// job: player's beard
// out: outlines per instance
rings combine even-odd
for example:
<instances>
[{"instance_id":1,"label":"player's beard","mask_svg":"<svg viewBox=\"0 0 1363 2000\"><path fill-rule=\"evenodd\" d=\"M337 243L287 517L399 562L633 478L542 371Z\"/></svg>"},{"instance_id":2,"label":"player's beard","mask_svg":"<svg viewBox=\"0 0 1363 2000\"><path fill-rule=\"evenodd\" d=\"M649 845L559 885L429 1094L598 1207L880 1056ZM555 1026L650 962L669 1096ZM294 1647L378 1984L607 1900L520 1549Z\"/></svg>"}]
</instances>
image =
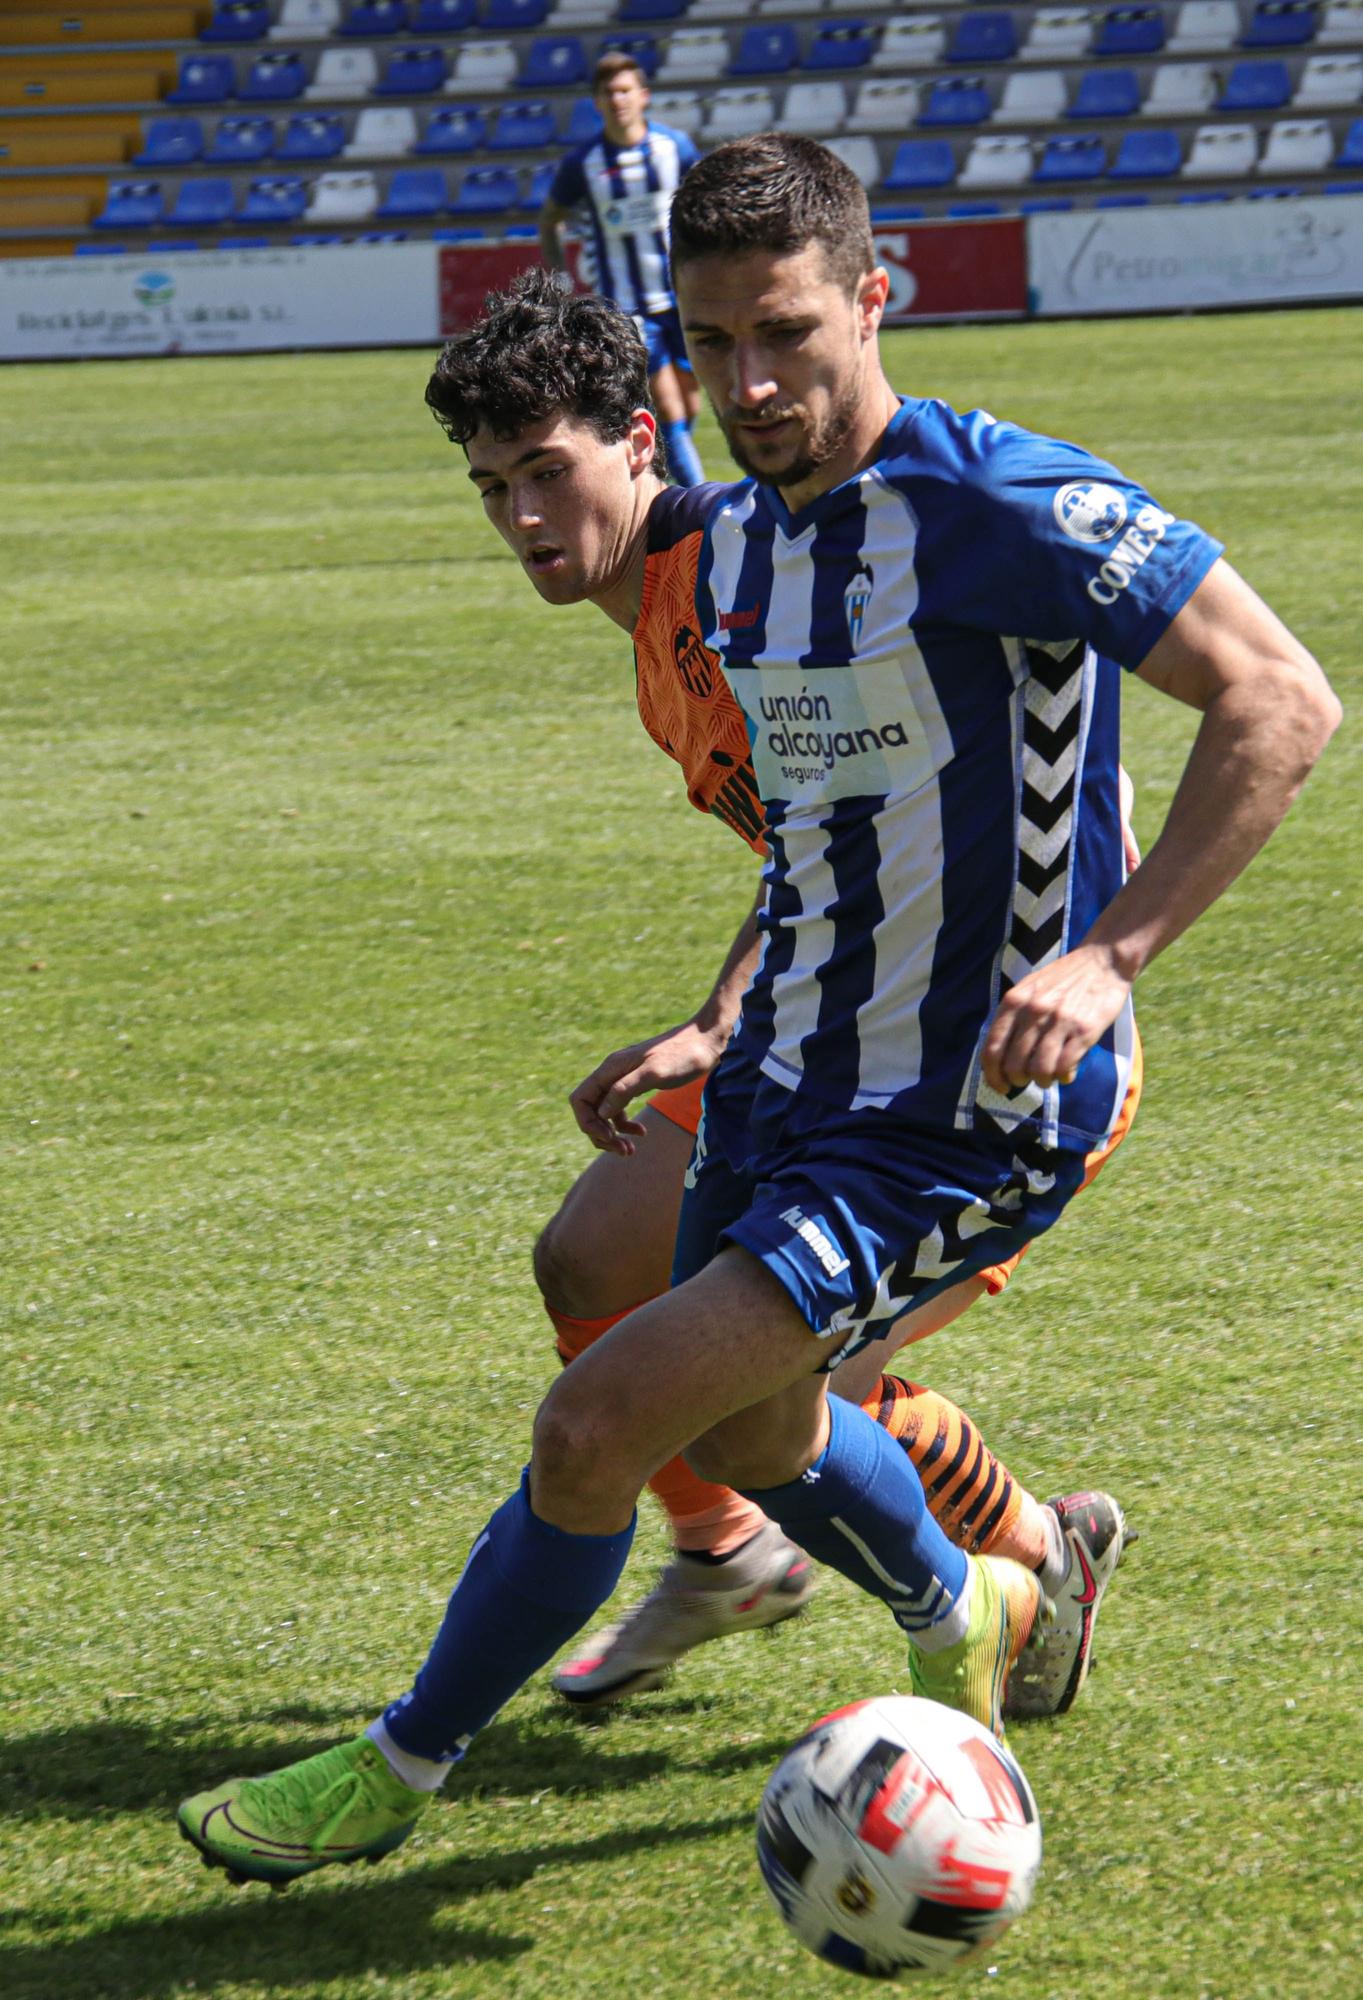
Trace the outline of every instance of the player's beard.
<instances>
[{"instance_id":1,"label":"player's beard","mask_svg":"<svg viewBox=\"0 0 1363 2000\"><path fill-rule=\"evenodd\" d=\"M803 486L839 453L854 427L862 390L860 382L847 383L833 398L825 417L814 422L802 404L775 404L758 412L715 411L732 456L742 470L760 480L784 489ZM789 418L799 425L803 433L785 463L761 462L747 447L736 427L757 415L770 419Z\"/></svg>"}]
</instances>

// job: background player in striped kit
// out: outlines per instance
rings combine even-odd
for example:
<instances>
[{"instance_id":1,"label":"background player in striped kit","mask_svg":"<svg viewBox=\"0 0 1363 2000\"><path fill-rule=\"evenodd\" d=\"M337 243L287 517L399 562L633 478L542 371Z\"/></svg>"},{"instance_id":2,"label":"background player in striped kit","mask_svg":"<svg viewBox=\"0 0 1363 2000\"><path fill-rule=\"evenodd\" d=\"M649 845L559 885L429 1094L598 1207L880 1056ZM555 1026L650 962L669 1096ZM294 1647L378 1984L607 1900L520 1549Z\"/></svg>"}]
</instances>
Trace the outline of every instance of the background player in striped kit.
<instances>
[{"instance_id":1,"label":"background player in striped kit","mask_svg":"<svg viewBox=\"0 0 1363 2000\"><path fill-rule=\"evenodd\" d=\"M541 254L551 270L566 268L560 235L564 224L575 216L583 224L587 272L598 293L635 317L646 342L652 403L660 418L669 470L678 484L698 484L705 475L691 434L699 399L677 316L668 260L670 204L678 184L700 155L689 135L647 118L651 92L644 72L630 56L618 52L602 55L593 70L593 101L604 122L601 136L571 150L561 162L539 217Z\"/></svg>"},{"instance_id":2,"label":"background player in striped kit","mask_svg":"<svg viewBox=\"0 0 1363 2000\"><path fill-rule=\"evenodd\" d=\"M262 1779L235 1780L184 1803L180 1826L212 1860L274 1880L399 1844L476 1731L610 1594L628 1553L635 1497L656 1465L683 1448L695 1470L739 1484L792 1536L888 1605L909 1640L912 1686L997 1725L1004 1678L1039 1613L1037 1580L1016 1564L963 1556L940 1534L909 1460L865 1411L827 1394L827 1371L904 1316L1051 1225L1081 1181L1088 1141L1110 1136L1120 1103L1116 1037L1135 975L1231 881L1285 813L1339 716L1319 669L1194 527L1166 514L1119 473L1071 447L892 395L875 348L888 279L873 263L864 194L839 161L807 142L772 139L710 156L688 211L683 300L724 425L774 482L721 496L705 531L697 609L751 724L771 862L744 1007L621 1051L574 1100L580 1124L604 1148L632 1132L627 1105L645 1090L712 1070L682 1213L673 1291L631 1315L562 1374L540 1410L528 1474L476 1540L423 1670L364 1737ZM1189 766L1152 855L1122 884L1112 659L1202 711ZM1030 903L1037 966L1004 987L1003 968L1022 955L1023 819L1038 820L1043 740L1058 763L1067 697L1085 708L1071 773L1051 786L1084 863L1058 892L1066 913L1053 950ZM647 536L644 491L630 535L590 520L572 549L526 524L522 561L544 596L567 602L582 549L601 558ZM865 528L901 499L902 540L875 544L890 586L870 613ZM935 847L920 836L933 789L978 819L961 868L954 822ZM492 494L528 455L480 437L473 472ZM652 429L630 418L616 450L632 472ZM806 742L776 745L756 726L794 721ZM813 988L832 996L802 1028Z\"/></svg>"}]
</instances>

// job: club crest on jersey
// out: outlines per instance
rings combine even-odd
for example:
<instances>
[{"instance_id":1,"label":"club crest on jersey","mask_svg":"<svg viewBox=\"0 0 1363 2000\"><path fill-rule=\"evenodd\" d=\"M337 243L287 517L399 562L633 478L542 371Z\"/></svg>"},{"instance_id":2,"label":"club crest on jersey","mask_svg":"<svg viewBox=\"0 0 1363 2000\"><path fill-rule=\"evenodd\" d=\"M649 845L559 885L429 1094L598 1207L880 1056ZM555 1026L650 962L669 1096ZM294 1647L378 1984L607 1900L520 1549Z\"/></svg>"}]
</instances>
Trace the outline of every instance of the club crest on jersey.
<instances>
[{"instance_id":1,"label":"club crest on jersey","mask_svg":"<svg viewBox=\"0 0 1363 2000\"><path fill-rule=\"evenodd\" d=\"M1092 481L1074 481L1062 486L1054 497L1053 512L1057 525L1074 540L1091 545L1110 540L1124 527L1127 517L1127 504L1124 494L1108 484Z\"/></svg>"},{"instance_id":2,"label":"club crest on jersey","mask_svg":"<svg viewBox=\"0 0 1363 2000\"><path fill-rule=\"evenodd\" d=\"M712 696L715 686L715 664L713 656L702 644L698 635L689 625L683 623L676 628L673 638L674 657L680 679L689 693L700 700L707 700Z\"/></svg>"},{"instance_id":3,"label":"club crest on jersey","mask_svg":"<svg viewBox=\"0 0 1363 2000\"><path fill-rule=\"evenodd\" d=\"M869 564L862 561L844 591L844 606L850 642L854 652L858 649L866 616L871 600L874 584L873 570Z\"/></svg>"}]
</instances>

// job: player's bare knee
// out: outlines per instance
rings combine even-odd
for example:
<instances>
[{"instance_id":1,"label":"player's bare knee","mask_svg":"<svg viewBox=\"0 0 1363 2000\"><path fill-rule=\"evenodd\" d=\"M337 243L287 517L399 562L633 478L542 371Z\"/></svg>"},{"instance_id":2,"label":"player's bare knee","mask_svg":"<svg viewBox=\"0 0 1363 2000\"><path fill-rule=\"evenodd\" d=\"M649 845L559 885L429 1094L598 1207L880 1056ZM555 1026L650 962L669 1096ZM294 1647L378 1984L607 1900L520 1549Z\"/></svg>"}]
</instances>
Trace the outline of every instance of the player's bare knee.
<instances>
[{"instance_id":1,"label":"player's bare knee","mask_svg":"<svg viewBox=\"0 0 1363 2000\"><path fill-rule=\"evenodd\" d=\"M620 1443L613 1435L609 1412L598 1400L573 1394L570 1378L578 1371L570 1369L544 1400L534 1422L532 1454L535 1480L563 1493L593 1494L604 1484L606 1467L620 1462Z\"/></svg>"},{"instance_id":2,"label":"player's bare knee","mask_svg":"<svg viewBox=\"0 0 1363 2000\"><path fill-rule=\"evenodd\" d=\"M595 1317L602 1311L596 1293L600 1286L594 1275L595 1264L590 1245L583 1241L565 1204L550 1220L535 1243L532 1258L535 1280L546 1307L563 1315L578 1318Z\"/></svg>"}]
</instances>

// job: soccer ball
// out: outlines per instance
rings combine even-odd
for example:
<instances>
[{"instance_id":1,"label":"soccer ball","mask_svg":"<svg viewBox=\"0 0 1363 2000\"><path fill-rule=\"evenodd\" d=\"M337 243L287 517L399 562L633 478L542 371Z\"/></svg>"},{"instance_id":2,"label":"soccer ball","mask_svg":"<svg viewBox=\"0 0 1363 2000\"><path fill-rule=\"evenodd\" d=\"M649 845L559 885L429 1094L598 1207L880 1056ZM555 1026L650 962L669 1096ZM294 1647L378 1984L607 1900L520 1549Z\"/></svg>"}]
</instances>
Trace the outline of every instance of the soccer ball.
<instances>
[{"instance_id":1,"label":"soccer ball","mask_svg":"<svg viewBox=\"0 0 1363 2000\"><path fill-rule=\"evenodd\" d=\"M836 1966L886 1980L914 1970L945 1970L995 1942L1029 1904L1041 1861L1041 1827L1030 1785L1012 1755L985 1728L966 1715L926 1699L892 1696L859 1701L822 1719L788 1752L767 1783L756 1826L759 1864L771 1898L796 1937L813 1952Z\"/></svg>"}]
</instances>

